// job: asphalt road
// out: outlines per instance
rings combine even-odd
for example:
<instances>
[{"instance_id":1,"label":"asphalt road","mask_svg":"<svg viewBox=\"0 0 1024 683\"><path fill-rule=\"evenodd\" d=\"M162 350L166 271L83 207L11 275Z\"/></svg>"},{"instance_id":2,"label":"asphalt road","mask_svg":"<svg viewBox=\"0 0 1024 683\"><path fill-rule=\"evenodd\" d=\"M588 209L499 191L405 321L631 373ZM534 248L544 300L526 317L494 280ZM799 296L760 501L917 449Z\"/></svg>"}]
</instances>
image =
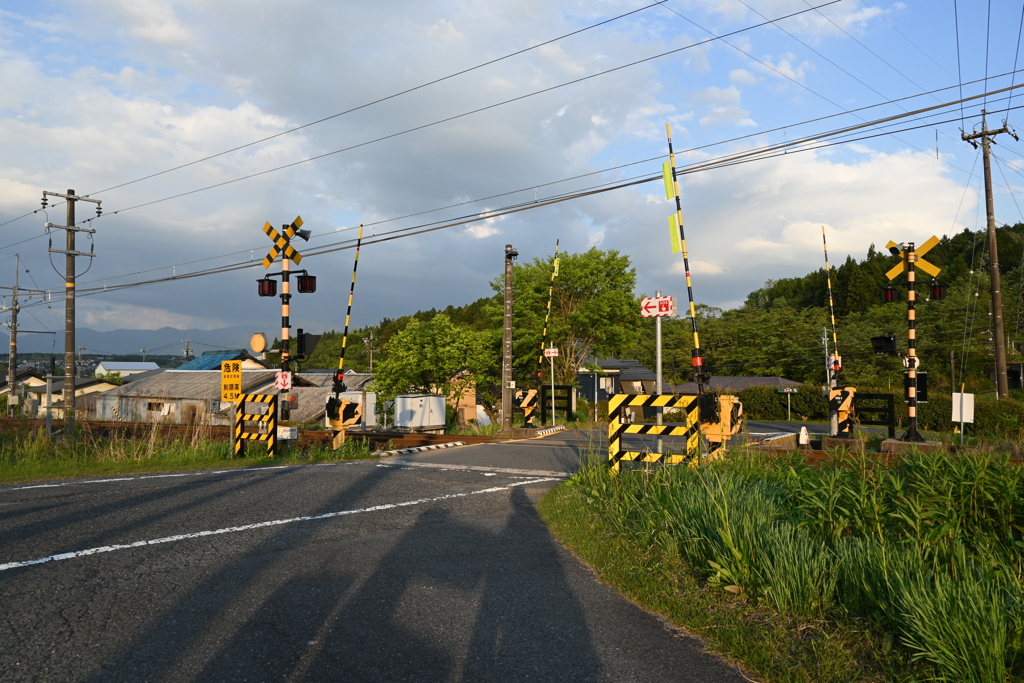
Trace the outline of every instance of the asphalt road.
<instances>
[{"instance_id":1,"label":"asphalt road","mask_svg":"<svg viewBox=\"0 0 1024 683\"><path fill-rule=\"evenodd\" d=\"M733 666L703 651L699 643L615 594L554 540L539 519L533 504L561 479L555 474L575 469L580 448L575 435L559 435L551 440L457 448L390 463L360 462L166 476L129 477L0 486L0 681L688 681L741 683L744 679Z\"/></svg>"}]
</instances>

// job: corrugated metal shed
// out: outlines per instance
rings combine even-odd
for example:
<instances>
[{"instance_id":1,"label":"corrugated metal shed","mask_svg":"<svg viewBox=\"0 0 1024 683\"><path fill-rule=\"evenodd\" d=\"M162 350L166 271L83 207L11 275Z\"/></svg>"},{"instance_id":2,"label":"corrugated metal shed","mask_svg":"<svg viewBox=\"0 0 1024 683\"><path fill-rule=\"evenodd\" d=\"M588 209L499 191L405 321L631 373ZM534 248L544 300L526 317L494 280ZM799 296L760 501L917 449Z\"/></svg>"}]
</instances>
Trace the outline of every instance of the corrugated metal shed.
<instances>
[{"instance_id":1,"label":"corrugated metal shed","mask_svg":"<svg viewBox=\"0 0 1024 683\"><path fill-rule=\"evenodd\" d=\"M220 400L220 374L219 370L195 371L170 370L155 375L149 378L133 381L107 392L110 396L118 396L138 398L183 399ZM270 370L244 370L242 379L243 391L247 393L255 393L260 389L274 382L276 371Z\"/></svg>"}]
</instances>

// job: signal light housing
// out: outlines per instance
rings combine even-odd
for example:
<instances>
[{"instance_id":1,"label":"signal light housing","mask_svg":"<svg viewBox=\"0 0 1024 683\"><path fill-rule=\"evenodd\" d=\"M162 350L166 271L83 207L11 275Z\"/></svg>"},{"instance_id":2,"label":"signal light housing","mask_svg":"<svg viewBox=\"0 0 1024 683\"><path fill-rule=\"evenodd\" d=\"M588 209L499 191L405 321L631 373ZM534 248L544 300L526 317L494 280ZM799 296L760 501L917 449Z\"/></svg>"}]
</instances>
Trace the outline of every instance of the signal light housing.
<instances>
[{"instance_id":1,"label":"signal light housing","mask_svg":"<svg viewBox=\"0 0 1024 683\"><path fill-rule=\"evenodd\" d=\"M883 289L883 298L885 303L890 303L895 301L895 293L896 291L894 287L890 285L886 285Z\"/></svg>"},{"instance_id":2,"label":"signal light housing","mask_svg":"<svg viewBox=\"0 0 1024 683\"><path fill-rule=\"evenodd\" d=\"M298 293L314 293L316 290L316 277L306 274L296 276Z\"/></svg>"},{"instance_id":3,"label":"signal light housing","mask_svg":"<svg viewBox=\"0 0 1024 683\"><path fill-rule=\"evenodd\" d=\"M259 296L264 297L272 297L277 295L277 284L275 280L268 278L258 279L258 288Z\"/></svg>"},{"instance_id":4,"label":"signal light housing","mask_svg":"<svg viewBox=\"0 0 1024 683\"><path fill-rule=\"evenodd\" d=\"M931 300L941 300L945 298L946 290L946 286L933 279L931 283Z\"/></svg>"}]
</instances>

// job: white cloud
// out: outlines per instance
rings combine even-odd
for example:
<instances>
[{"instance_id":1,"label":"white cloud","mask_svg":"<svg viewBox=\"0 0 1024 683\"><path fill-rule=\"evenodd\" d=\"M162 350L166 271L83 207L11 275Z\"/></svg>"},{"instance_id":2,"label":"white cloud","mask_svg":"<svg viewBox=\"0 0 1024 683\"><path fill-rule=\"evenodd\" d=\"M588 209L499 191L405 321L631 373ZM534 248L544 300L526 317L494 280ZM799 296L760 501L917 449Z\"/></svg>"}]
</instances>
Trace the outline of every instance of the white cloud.
<instances>
[{"instance_id":1,"label":"white cloud","mask_svg":"<svg viewBox=\"0 0 1024 683\"><path fill-rule=\"evenodd\" d=\"M737 105L740 101L741 96L740 92L736 87L732 86L723 89L715 86L713 86L690 93L689 98L691 103L696 106L722 106Z\"/></svg>"},{"instance_id":2,"label":"white cloud","mask_svg":"<svg viewBox=\"0 0 1024 683\"><path fill-rule=\"evenodd\" d=\"M430 38L446 43L452 43L464 39L464 35L456 29L452 22L442 19L427 28L426 33Z\"/></svg>"},{"instance_id":3,"label":"white cloud","mask_svg":"<svg viewBox=\"0 0 1024 683\"><path fill-rule=\"evenodd\" d=\"M731 83L743 85L752 85L760 82L760 79L744 69L737 69L730 72L729 76Z\"/></svg>"},{"instance_id":4,"label":"white cloud","mask_svg":"<svg viewBox=\"0 0 1024 683\"><path fill-rule=\"evenodd\" d=\"M470 225L465 228L465 233L477 239L481 239L493 236L502 232L496 227L496 223L502 218L498 217L491 217Z\"/></svg>"},{"instance_id":5,"label":"white cloud","mask_svg":"<svg viewBox=\"0 0 1024 683\"><path fill-rule=\"evenodd\" d=\"M117 329L137 329L152 330L168 327L179 329L198 329L211 330L226 326L222 320L171 312L163 308L123 304L96 303L86 300L78 306L78 324L83 327L87 327L100 331L107 331Z\"/></svg>"},{"instance_id":6,"label":"white cloud","mask_svg":"<svg viewBox=\"0 0 1024 683\"><path fill-rule=\"evenodd\" d=\"M738 126L757 126L756 122L749 117L750 111L736 106L728 106L724 107L714 107L710 113L699 119L700 126L711 126L726 123L733 123Z\"/></svg>"}]
</instances>

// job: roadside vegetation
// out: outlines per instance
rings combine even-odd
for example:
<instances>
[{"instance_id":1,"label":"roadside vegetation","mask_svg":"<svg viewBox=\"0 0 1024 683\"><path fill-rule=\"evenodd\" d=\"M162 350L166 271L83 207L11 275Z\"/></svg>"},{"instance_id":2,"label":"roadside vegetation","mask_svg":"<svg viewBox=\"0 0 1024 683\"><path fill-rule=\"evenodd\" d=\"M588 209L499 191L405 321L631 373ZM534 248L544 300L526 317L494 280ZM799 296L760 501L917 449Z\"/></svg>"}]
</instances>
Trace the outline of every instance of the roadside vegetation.
<instances>
[{"instance_id":1,"label":"roadside vegetation","mask_svg":"<svg viewBox=\"0 0 1024 683\"><path fill-rule=\"evenodd\" d=\"M144 437L129 437L125 436L95 437L84 433L75 439L47 438L42 429L0 433L0 483L146 472L155 472L280 465L373 458L369 446L365 441L349 440L337 451L330 450L328 445L290 446L274 458L266 458L266 447L253 441L247 445L245 458L233 458L230 441L210 439L201 427L185 438L162 435L155 427Z\"/></svg>"},{"instance_id":2,"label":"roadside vegetation","mask_svg":"<svg viewBox=\"0 0 1024 683\"><path fill-rule=\"evenodd\" d=\"M756 675L770 681L948 681L990 683L1024 680L1024 650L1024 470L1004 456L978 449L953 455L910 455L892 466L864 456L839 456L819 467L810 467L799 454L780 459L742 450L705 466L626 471L614 477L601 462L589 465L543 500L541 510L554 532L610 583L632 599L706 639L711 648L739 662Z\"/></svg>"}]
</instances>

